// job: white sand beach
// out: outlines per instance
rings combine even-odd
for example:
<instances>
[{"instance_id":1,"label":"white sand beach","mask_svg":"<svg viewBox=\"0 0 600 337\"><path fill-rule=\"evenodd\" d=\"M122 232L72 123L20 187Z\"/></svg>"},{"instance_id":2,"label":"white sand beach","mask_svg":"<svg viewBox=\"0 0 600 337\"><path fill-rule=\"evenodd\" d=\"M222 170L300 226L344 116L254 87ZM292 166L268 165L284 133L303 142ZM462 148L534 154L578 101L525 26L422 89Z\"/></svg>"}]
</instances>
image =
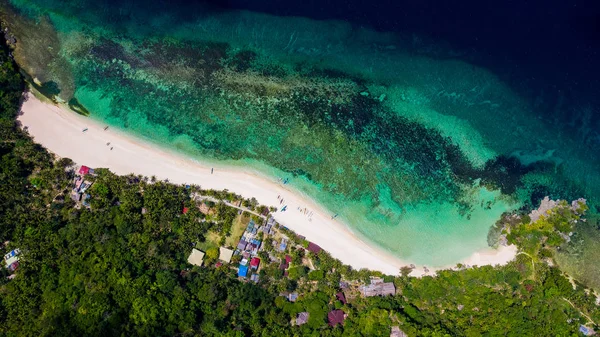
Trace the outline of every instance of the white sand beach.
<instances>
[{"instance_id":1,"label":"white sand beach","mask_svg":"<svg viewBox=\"0 0 600 337\"><path fill-rule=\"evenodd\" d=\"M331 220L332 214L288 186L277 182L274 178L263 176L255 172L236 168L229 169L217 168L211 175L211 167L174 153L167 152L125 133L111 128L104 130L104 125L90 118L79 115L65 107L42 102L29 92L22 108L22 114L17 118L37 143L42 145L57 156L71 158L76 163L95 168L107 168L116 173L123 175L132 173L156 177L161 180L168 179L171 183L200 185L205 189L228 190L247 198L255 197L260 204L271 205L281 208L278 194L282 197L288 210L284 212L278 211L274 215L277 222L300 234L329 252L332 256L357 269L366 268L393 275L399 274L400 267L410 265L411 261L403 261L383 250L363 242L348 230L346 226L337 219ZM468 266L505 264L516 257L517 248L513 246L501 247L497 250L491 249L474 253L471 257L460 262ZM422 265L412 271L412 276L434 275L436 268L430 268L426 273ZM298 207L307 208L313 212L312 220L297 211ZM83 128L89 129L84 133Z\"/></svg>"}]
</instances>

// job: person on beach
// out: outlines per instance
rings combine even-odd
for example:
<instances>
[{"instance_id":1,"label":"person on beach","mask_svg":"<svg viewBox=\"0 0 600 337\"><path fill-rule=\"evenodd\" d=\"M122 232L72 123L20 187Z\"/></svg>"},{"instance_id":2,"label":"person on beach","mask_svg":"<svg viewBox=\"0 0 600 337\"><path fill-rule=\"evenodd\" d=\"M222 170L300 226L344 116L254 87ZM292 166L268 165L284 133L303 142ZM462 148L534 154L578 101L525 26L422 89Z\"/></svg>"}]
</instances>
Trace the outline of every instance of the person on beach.
<instances>
[{"instance_id":1,"label":"person on beach","mask_svg":"<svg viewBox=\"0 0 600 337\"><path fill-rule=\"evenodd\" d=\"M110 142L107 142L106 145L109 146L110 144Z\"/></svg>"},{"instance_id":2,"label":"person on beach","mask_svg":"<svg viewBox=\"0 0 600 337\"><path fill-rule=\"evenodd\" d=\"M85 128L81 131L84 132L88 131L88 128Z\"/></svg>"},{"instance_id":3,"label":"person on beach","mask_svg":"<svg viewBox=\"0 0 600 337\"><path fill-rule=\"evenodd\" d=\"M109 127L110 126L105 126L104 129L105 132Z\"/></svg>"},{"instance_id":4,"label":"person on beach","mask_svg":"<svg viewBox=\"0 0 600 337\"><path fill-rule=\"evenodd\" d=\"M211 174L213 174L214 168L211 168Z\"/></svg>"},{"instance_id":5,"label":"person on beach","mask_svg":"<svg viewBox=\"0 0 600 337\"><path fill-rule=\"evenodd\" d=\"M113 148L113 147L111 147L110 149L112 152Z\"/></svg>"}]
</instances>

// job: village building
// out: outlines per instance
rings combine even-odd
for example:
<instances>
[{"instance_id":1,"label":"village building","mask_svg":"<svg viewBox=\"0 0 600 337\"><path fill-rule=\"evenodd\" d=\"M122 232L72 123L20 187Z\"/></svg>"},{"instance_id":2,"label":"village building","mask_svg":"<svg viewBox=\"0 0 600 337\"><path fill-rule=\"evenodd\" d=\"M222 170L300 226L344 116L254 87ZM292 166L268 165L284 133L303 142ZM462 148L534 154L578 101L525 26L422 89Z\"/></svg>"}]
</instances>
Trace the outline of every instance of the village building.
<instances>
[{"instance_id":1,"label":"village building","mask_svg":"<svg viewBox=\"0 0 600 337\"><path fill-rule=\"evenodd\" d=\"M77 203L81 203L86 207L90 207L89 200L91 196L85 192L91 187L92 183L84 179L83 175L79 175L81 176L76 176L73 182L73 188L70 195L71 199ZM82 171L80 168L80 172L84 172L88 173L90 169L86 167L86 169Z\"/></svg>"},{"instance_id":2,"label":"village building","mask_svg":"<svg viewBox=\"0 0 600 337\"><path fill-rule=\"evenodd\" d=\"M188 258L188 263L198 266L201 266L203 262L203 260L205 253L201 251L194 248L193 248L191 253Z\"/></svg>"},{"instance_id":3,"label":"village building","mask_svg":"<svg viewBox=\"0 0 600 337\"><path fill-rule=\"evenodd\" d=\"M307 312L301 312L297 315L295 323L297 325L302 325L307 323L309 318L309 313Z\"/></svg>"},{"instance_id":4,"label":"village building","mask_svg":"<svg viewBox=\"0 0 600 337\"><path fill-rule=\"evenodd\" d=\"M237 246L237 249L241 251L244 251L245 250L248 243L244 240L242 240L244 239L240 240Z\"/></svg>"},{"instance_id":5,"label":"village building","mask_svg":"<svg viewBox=\"0 0 600 337\"><path fill-rule=\"evenodd\" d=\"M252 279L250 280L256 283L258 283L259 279L259 275L257 274L252 274L250 279Z\"/></svg>"},{"instance_id":6,"label":"village building","mask_svg":"<svg viewBox=\"0 0 600 337\"><path fill-rule=\"evenodd\" d=\"M258 229L254 222L251 220L243 234L236 248L237 248L235 254L240 254L247 258L253 257L257 255L262 243L258 238L257 231L258 233Z\"/></svg>"},{"instance_id":7,"label":"village building","mask_svg":"<svg viewBox=\"0 0 600 337\"><path fill-rule=\"evenodd\" d=\"M220 254L219 255L219 260L225 262L225 263L229 263L230 262L234 252L232 250L225 247L220 247L219 250Z\"/></svg>"},{"instance_id":8,"label":"village building","mask_svg":"<svg viewBox=\"0 0 600 337\"><path fill-rule=\"evenodd\" d=\"M258 269L260 263L260 259L257 257L255 257L251 259L250 263L250 267L255 270Z\"/></svg>"},{"instance_id":9,"label":"village building","mask_svg":"<svg viewBox=\"0 0 600 337\"><path fill-rule=\"evenodd\" d=\"M259 227L259 231L261 231L266 234L270 235L274 234L274 227L276 223L274 218L270 217L266 222L267 223L263 226Z\"/></svg>"},{"instance_id":10,"label":"village building","mask_svg":"<svg viewBox=\"0 0 600 337\"><path fill-rule=\"evenodd\" d=\"M16 270L19 264L19 261L20 249L15 249L4 255L4 257L5 265L7 269L12 272Z\"/></svg>"},{"instance_id":11,"label":"village building","mask_svg":"<svg viewBox=\"0 0 600 337\"><path fill-rule=\"evenodd\" d=\"M341 302L344 304L346 304L347 303L346 298L343 292L339 292L336 294L336 298Z\"/></svg>"},{"instance_id":12,"label":"village building","mask_svg":"<svg viewBox=\"0 0 600 337\"><path fill-rule=\"evenodd\" d=\"M246 265L240 265L238 268L238 276L241 277L246 277L248 272L248 266Z\"/></svg>"},{"instance_id":13,"label":"village building","mask_svg":"<svg viewBox=\"0 0 600 337\"><path fill-rule=\"evenodd\" d=\"M401 330L400 330L399 326L392 326L391 329L390 337L408 337L408 335Z\"/></svg>"},{"instance_id":14,"label":"village building","mask_svg":"<svg viewBox=\"0 0 600 337\"><path fill-rule=\"evenodd\" d=\"M321 247L311 242L309 242L309 244L307 248L307 250L315 254L318 254L322 249Z\"/></svg>"},{"instance_id":15,"label":"village building","mask_svg":"<svg viewBox=\"0 0 600 337\"><path fill-rule=\"evenodd\" d=\"M395 285L391 282L380 282L382 283L376 282L378 283L372 283L369 285L363 285L359 287L359 290L364 297L379 296L395 295Z\"/></svg>"},{"instance_id":16,"label":"village building","mask_svg":"<svg viewBox=\"0 0 600 337\"><path fill-rule=\"evenodd\" d=\"M90 174L92 175L95 174L94 169L88 167L84 165L82 165L79 170L78 173L79 175L84 176Z\"/></svg>"},{"instance_id":17,"label":"village building","mask_svg":"<svg viewBox=\"0 0 600 337\"><path fill-rule=\"evenodd\" d=\"M345 319L345 313L341 310L334 310L328 313L328 317L329 325L333 327L337 326L339 324L343 324L343 323Z\"/></svg>"},{"instance_id":18,"label":"village building","mask_svg":"<svg viewBox=\"0 0 600 337\"><path fill-rule=\"evenodd\" d=\"M285 239L282 239L281 243L279 244L278 249L281 252L285 252L287 247L287 243Z\"/></svg>"},{"instance_id":19,"label":"village building","mask_svg":"<svg viewBox=\"0 0 600 337\"><path fill-rule=\"evenodd\" d=\"M589 328L584 325L580 325L579 330L580 332L586 336L592 336L596 334L595 331L591 328Z\"/></svg>"}]
</instances>

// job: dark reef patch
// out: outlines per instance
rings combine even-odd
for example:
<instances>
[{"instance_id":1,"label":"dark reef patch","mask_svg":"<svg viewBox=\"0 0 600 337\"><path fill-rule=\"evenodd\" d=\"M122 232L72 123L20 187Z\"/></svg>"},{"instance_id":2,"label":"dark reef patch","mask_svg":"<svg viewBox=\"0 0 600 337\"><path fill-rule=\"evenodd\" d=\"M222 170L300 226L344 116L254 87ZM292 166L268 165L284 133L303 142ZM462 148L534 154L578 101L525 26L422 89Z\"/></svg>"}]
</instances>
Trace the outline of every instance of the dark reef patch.
<instances>
[{"instance_id":1,"label":"dark reef patch","mask_svg":"<svg viewBox=\"0 0 600 337\"><path fill-rule=\"evenodd\" d=\"M504 194L513 194L518 188L522 186L521 178L526 174L536 169L535 165L523 166L517 158L501 155L488 161L483 169L478 173L484 183L489 183L500 189Z\"/></svg>"},{"instance_id":2,"label":"dark reef patch","mask_svg":"<svg viewBox=\"0 0 600 337\"><path fill-rule=\"evenodd\" d=\"M69 108L74 111L81 115L85 116L89 116L90 114L90 112L74 97L70 99L68 103Z\"/></svg>"},{"instance_id":3,"label":"dark reef patch","mask_svg":"<svg viewBox=\"0 0 600 337\"><path fill-rule=\"evenodd\" d=\"M137 67L143 64L135 56L129 55L121 45L112 41L108 39L102 38L91 48L89 52L90 56L100 59L109 60L120 60L130 64L132 67Z\"/></svg>"},{"instance_id":4,"label":"dark reef patch","mask_svg":"<svg viewBox=\"0 0 600 337\"><path fill-rule=\"evenodd\" d=\"M252 62L256 59L257 55L254 51L244 50L236 53L227 59L225 62L229 68L237 72L244 72L250 69L252 65Z\"/></svg>"}]
</instances>

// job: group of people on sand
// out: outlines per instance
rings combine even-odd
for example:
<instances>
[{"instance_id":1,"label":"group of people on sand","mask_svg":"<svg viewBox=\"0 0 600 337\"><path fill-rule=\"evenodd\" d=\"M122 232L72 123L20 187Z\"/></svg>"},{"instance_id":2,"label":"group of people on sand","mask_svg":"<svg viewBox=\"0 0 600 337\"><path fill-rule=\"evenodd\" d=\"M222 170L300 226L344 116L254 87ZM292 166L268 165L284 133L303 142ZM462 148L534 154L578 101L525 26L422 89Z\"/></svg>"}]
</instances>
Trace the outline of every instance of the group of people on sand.
<instances>
[{"instance_id":1,"label":"group of people on sand","mask_svg":"<svg viewBox=\"0 0 600 337\"><path fill-rule=\"evenodd\" d=\"M312 217L313 213L314 212L310 211L306 208L301 208L299 205L297 209L305 215L306 215L310 218L309 219Z\"/></svg>"},{"instance_id":2,"label":"group of people on sand","mask_svg":"<svg viewBox=\"0 0 600 337\"><path fill-rule=\"evenodd\" d=\"M284 200L281 196L282 195L278 195L277 198L279 201L280 199L280 205L283 204ZM287 207L287 205L284 205L281 210L281 212L282 212L286 211Z\"/></svg>"},{"instance_id":3,"label":"group of people on sand","mask_svg":"<svg viewBox=\"0 0 600 337\"><path fill-rule=\"evenodd\" d=\"M83 129L82 132L84 133L88 131L88 128L87 127ZM110 127L108 126L106 126L102 129L105 131ZM108 142L107 141L106 146L110 146L110 144L112 143ZM110 147L110 150L113 150L113 147Z\"/></svg>"}]
</instances>

